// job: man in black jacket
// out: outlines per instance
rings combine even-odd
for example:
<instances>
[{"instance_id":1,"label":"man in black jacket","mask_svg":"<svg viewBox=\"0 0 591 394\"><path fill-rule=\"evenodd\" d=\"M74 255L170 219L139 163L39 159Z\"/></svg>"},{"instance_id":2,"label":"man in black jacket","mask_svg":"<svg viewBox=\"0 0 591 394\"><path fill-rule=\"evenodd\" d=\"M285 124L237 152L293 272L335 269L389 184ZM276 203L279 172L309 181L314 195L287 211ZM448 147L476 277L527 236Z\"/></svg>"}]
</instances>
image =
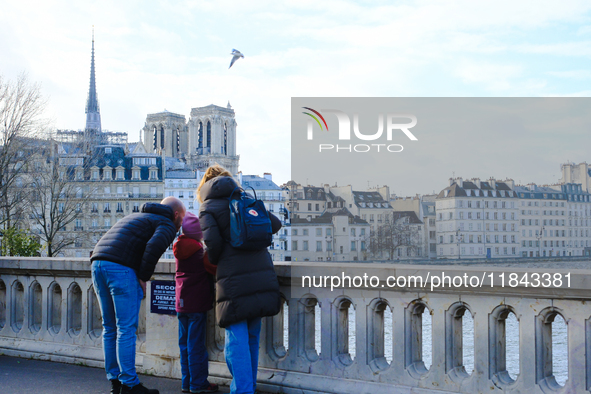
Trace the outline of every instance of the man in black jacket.
<instances>
[{"instance_id":1,"label":"man in black jacket","mask_svg":"<svg viewBox=\"0 0 591 394\"><path fill-rule=\"evenodd\" d=\"M107 376L112 385L112 393L139 393L158 394L158 390L149 390L140 383L135 368L136 333L141 302L146 290L146 281L150 280L159 259L173 241L185 215L185 208L181 201L173 197L167 197L159 203L147 203L142 206L141 213L128 215L114 225L99 241L93 251L91 259L92 265L91 269L94 288L101 308L103 323L103 347Z\"/></svg>"}]
</instances>

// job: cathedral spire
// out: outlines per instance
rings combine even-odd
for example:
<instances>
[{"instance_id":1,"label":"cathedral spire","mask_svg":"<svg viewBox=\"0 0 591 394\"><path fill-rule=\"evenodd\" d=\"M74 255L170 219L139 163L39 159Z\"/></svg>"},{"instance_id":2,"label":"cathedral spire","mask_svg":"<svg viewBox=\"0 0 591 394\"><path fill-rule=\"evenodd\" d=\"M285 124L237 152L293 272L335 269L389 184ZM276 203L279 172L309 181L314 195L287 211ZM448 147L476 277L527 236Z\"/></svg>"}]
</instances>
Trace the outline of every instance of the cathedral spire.
<instances>
[{"instance_id":1,"label":"cathedral spire","mask_svg":"<svg viewBox=\"0 0 591 394\"><path fill-rule=\"evenodd\" d=\"M101 124L100 111L96 87L95 70L94 43L94 27L93 25L92 41L91 64L90 83L86 107L86 131L93 135L100 134L101 130Z\"/></svg>"}]
</instances>

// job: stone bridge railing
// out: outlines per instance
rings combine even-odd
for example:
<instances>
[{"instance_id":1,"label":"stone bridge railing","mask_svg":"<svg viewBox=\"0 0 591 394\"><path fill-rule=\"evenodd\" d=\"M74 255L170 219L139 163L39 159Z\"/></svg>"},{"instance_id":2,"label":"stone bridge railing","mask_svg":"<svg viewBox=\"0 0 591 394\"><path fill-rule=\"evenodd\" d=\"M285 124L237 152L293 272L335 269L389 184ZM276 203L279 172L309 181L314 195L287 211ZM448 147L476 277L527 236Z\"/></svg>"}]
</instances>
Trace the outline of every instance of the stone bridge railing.
<instances>
[{"instance_id":1,"label":"stone bridge railing","mask_svg":"<svg viewBox=\"0 0 591 394\"><path fill-rule=\"evenodd\" d=\"M490 392L533 393L582 393L591 391L591 271L581 269L563 270L461 266L423 266L376 264L335 264L307 262L298 264L278 263L276 268L281 284L285 312L263 321L258 383L263 390L280 393L486 393ZM102 366L100 311L92 287L88 261L78 259L0 258L0 354ZM150 313L149 306L144 304L140 317L137 365L140 371L166 377L180 377L176 317ZM568 378L561 387L553 375L552 323L559 314L566 321ZM230 377L223 358L224 331L215 326L213 311L208 322L208 346L212 381L227 383ZM508 373L505 320L512 313L519 321L519 376L512 376ZM467 313L472 314L474 325L474 371L467 371L463 364L463 345L462 320ZM302 286L302 276L327 277L352 277L352 286L323 287ZM470 286L429 288L444 272L447 277L479 278L483 285L476 288ZM432 322L431 366L423 362L423 313L430 313ZM559 273L562 283L552 276L550 287L527 285L523 278L535 279L533 271ZM389 287L389 277L419 277L426 279L422 288L407 284L401 287ZM153 279L173 280L174 262L160 261ZM509 283L509 273L516 273L519 280ZM390 362L386 356L389 348L392 355ZM360 282L366 274L369 282Z\"/></svg>"}]
</instances>

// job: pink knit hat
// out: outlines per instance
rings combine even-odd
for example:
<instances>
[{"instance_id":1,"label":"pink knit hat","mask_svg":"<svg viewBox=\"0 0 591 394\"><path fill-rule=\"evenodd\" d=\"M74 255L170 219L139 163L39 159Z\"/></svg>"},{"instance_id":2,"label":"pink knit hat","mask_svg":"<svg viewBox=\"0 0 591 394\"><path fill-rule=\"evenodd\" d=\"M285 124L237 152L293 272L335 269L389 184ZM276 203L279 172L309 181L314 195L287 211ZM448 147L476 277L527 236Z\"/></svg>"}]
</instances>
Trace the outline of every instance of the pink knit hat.
<instances>
[{"instance_id":1,"label":"pink knit hat","mask_svg":"<svg viewBox=\"0 0 591 394\"><path fill-rule=\"evenodd\" d=\"M193 239L197 240L201 240L203 236L199 220L197 216L190 212L186 212L184 219L182 223L182 230L183 234Z\"/></svg>"}]
</instances>

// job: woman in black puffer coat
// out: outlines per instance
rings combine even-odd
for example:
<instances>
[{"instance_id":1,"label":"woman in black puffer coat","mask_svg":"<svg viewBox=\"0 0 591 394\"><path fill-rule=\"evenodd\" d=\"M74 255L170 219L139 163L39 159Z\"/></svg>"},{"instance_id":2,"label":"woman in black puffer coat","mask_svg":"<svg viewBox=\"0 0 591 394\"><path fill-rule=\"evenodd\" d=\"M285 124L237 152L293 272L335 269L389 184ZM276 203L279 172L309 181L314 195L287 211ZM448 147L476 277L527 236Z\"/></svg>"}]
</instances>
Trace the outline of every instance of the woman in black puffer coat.
<instances>
[{"instance_id":1,"label":"woman in black puffer coat","mask_svg":"<svg viewBox=\"0 0 591 394\"><path fill-rule=\"evenodd\" d=\"M254 251L235 249L230 244L230 218L229 199L235 189L236 197L239 192L237 183L223 167L216 165L208 168L197 190L197 196L201 203L199 217L210 263L217 265L216 286L216 316L218 325L226 329L225 358L233 378L231 385L231 393L255 393L261 317L276 315L280 310L281 305L278 282L271 257L266 248ZM270 213L273 234L281 229L281 221Z\"/></svg>"}]
</instances>

